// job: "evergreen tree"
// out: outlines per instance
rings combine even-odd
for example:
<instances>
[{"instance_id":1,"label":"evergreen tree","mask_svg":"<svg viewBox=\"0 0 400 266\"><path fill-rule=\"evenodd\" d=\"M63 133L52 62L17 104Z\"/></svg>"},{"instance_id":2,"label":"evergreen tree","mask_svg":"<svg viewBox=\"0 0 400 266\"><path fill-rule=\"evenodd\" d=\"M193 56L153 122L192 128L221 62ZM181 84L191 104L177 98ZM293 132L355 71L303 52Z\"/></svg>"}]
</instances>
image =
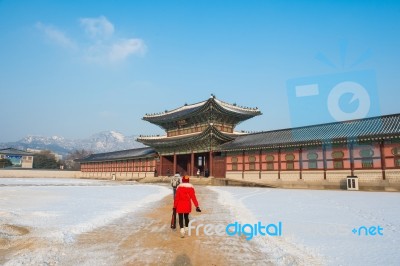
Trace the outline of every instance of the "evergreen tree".
<instances>
[{"instance_id":1,"label":"evergreen tree","mask_svg":"<svg viewBox=\"0 0 400 266\"><path fill-rule=\"evenodd\" d=\"M51 153L51 151L45 150L46 151L42 151L34 156L33 163L33 168L38 169L57 169L59 168L59 164L56 159L54 155L54 154Z\"/></svg>"},{"instance_id":2,"label":"evergreen tree","mask_svg":"<svg viewBox=\"0 0 400 266\"><path fill-rule=\"evenodd\" d=\"M12 166L12 162L8 159L0 159L0 168L3 168L7 167Z\"/></svg>"}]
</instances>

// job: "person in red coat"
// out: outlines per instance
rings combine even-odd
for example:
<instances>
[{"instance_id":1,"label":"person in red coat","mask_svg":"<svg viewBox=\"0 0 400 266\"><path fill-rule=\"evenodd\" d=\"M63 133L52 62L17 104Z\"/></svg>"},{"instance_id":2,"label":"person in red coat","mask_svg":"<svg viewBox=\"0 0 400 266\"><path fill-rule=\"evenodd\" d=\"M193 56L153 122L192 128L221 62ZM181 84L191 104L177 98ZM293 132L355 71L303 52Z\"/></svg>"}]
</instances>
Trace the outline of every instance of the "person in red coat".
<instances>
[{"instance_id":1,"label":"person in red coat","mask_svg":"<svg viewBox=\"0 0 400 266\"><path fill-rule=\"evenodd\" d=\"M185 233L187 233L188 229L189 219L189 215L192 206L191 201L195 206L197 212L201 212L195 193L195 190L192 184L189 183L189 177L185 175L182 179L182 183L177 187L176 194L174 202L174 208L176 209L176 213L178 213L180 230L181 237L184 237ZM183 222L183 218L185 221L185 227L184 229Z\"/></svg>"}]
</instances>

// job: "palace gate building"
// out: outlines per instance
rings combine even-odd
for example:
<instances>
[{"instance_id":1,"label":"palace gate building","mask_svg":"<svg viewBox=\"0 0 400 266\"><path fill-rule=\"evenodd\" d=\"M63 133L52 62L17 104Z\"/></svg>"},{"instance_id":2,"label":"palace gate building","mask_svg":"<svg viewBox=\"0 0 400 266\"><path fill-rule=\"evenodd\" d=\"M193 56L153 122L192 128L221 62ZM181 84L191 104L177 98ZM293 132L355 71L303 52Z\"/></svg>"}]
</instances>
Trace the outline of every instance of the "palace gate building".
<instances>
[{"instance_id":1,"label":"palace gate building","mask_svg":"<svg viewBox=\"0 0 400 266\"><path fill-rule=\"evenodd\" d=\"M164 176L172 175L176 172L193 176L200 170L201 175L232 180L248 181L283 187L302 187L335 188L344 187L347 176L357 176L361 187L375 189L400 190L400 114L396 114L348 121L315 125L254 133L236 132L235 128L239 123L262 114L258 108L242 107L224 102L212 95L208 100L155 114L146 114L143 119L166 130L164 136L140 136L137 140L149 147L144 148L91 155L81 161L82 177L130 179L158 175Z\"/></svg>"},{"instance_id":2,"label":"palace gate building","mask_svg":"<svg viewBox=\"0 0 400 266\"><path fill-rule=\"evenodd\" d=\"M155 114L146 115L143 119L162 128L166 131L166 136L143 137L137 139L146 145L154 148L159 153L159 174L168 176L168 172L175 173L175 172L186 173L193 176L200 170L201 174L206 176L211 175L217 177L225 177L225 158L218 149L220 145L233 140L241 134L234 131L235 126L239 123L262 113L256 108L250 108L240 107L220 101L213 96L206 101L191 105L186 105L171 111Z\"/></svg>"}]
</instances>

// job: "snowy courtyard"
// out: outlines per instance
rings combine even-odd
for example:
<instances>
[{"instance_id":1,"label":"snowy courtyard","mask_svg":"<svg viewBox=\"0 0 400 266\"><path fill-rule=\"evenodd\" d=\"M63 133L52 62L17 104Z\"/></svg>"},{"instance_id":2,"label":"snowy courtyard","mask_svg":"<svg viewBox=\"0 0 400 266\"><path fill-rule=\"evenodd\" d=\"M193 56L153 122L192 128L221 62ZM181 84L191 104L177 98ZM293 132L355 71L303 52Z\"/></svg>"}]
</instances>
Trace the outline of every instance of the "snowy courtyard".
<instances>
[{"instance_id":1,"label":"snowy courtyard","mask_svg":"<svg viewBox=\"0 0 400 266\"><path fill-rule=\"evenodd\" d=\"M400 216L399 212L400 200L400 194L384 192L361 192L339 191L271 189L259 188L227 187L215 187L209 188L219 193L221 204L234 210L235 218L243 224L248 223L252 224L260 221L264 224L283 222L283 239L276 238L255 237L266 250L272 252L275 246L279 247L286 251L291 252L293 248L301 248L323 259L323 264L334 265L400 265L400 259L399 247L400 243ZM377 232L378 226L384 230L381 230L382 235ZM377 229L369 229L373 226Z\"/></svg>"},{"instance_id":2,"label":"snowy courtyard","mask_svg":"<svg viewBox=\"0 0 400 266\"><path fill-rule=\"evenodd\" d=\"M181 239L178 233L169 228L170 211L172 206L171 190L167 184L152 184L74 179L4 179L0 180L0 264L11 265L68 265L72 264L89 265L154 265L162 262L168 265L332 265L400 265L400 216L399 212L400 194L385 192L361 192L233 187L195 186L203 213L191 213L191 235ZM231 224L231 230L235 223L246 227L241 236L223 231L219 234L207 232L205 225L209 229L219 225L225 227ZM255 225L271 225L270 229L280 224L280 235L263 235ZM204 258L206 251L215 256Z\"/></svg>"}]
</instances>

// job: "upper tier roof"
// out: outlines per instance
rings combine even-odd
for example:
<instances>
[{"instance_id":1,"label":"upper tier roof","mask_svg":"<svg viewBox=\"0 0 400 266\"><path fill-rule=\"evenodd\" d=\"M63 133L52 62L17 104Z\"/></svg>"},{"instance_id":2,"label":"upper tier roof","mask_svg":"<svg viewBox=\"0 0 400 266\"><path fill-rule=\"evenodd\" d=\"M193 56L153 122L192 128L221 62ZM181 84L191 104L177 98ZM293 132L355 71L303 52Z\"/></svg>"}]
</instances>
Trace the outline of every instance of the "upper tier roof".
<instances>
[{"instance_id":1,"label":"upper tier roof","mask_svg":"<svg viewBox=\"0 0 400 266\"><path fill-rule=\"evenodd\" d=\"M220 149L225 151L257 148L280 147L285 147L297 145L303 143L308 145L313 144L341 142L352 140L367 140L377 138L377 139L392 136L396 136L400 137L400 114L389 115L355 120L315 125L295 128L291 128L271 131L257 133L240 136L234 140L219 147Z\"/></svg>"},{"instance_id":2,"label":"upper tier roof","mask_svg":"<svg viewBox=\"0 0 400 266\"><path fill-rule=\"evenodd\" d=\"M142 118L145 120L158 125L162 125L167 123L176 121L190 117L196 114L208 111L210 106L214 106L216 111L224 112L228 116L234 116L238 118L238 120L242 121L261 114L258 108L253 108L241 107L224 102L219 100L214 97L216 96L211 96L208 100L193 104L183 106L173 110L155 114L147 114Z\"/></svg>"}]
</instances>

